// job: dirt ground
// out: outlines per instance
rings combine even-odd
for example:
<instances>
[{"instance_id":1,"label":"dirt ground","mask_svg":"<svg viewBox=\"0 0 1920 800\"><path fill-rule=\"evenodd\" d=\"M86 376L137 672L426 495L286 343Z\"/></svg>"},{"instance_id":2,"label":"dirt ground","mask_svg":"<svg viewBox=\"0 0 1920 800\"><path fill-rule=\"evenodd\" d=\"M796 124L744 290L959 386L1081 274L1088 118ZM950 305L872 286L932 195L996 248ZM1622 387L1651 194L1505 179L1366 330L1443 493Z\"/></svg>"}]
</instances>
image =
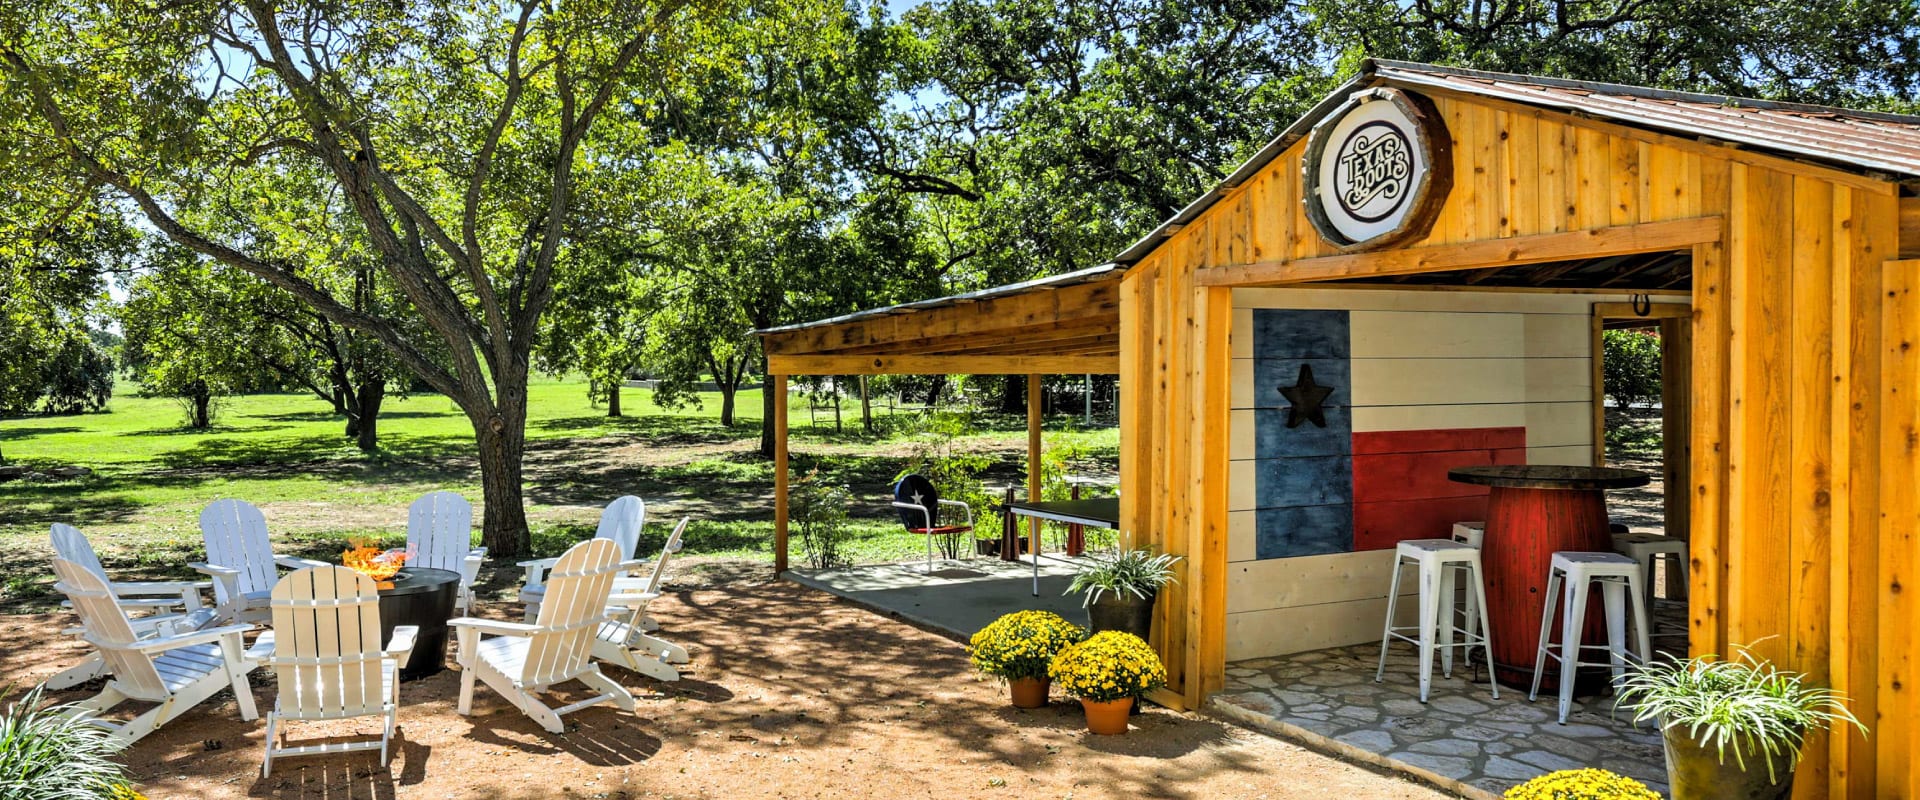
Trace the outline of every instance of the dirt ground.
<instances>
[{"instance_id":1,"label":"dirt ground","mask_svg":"<svg viewBox=\"0 0 1920 800\"><path fill-rule=\"evenodd\" d=\"M1153 708L1134 718L1134 729L1121 738L1085 734L1077 704L1057 696L1048 708L1023 712L1007 704L1005 687L972 674L960 644L795 585L765 579L763 565L706 563L692 568L653 609L668 637L689 647L694 660L678 683L661 683L615 668L606 668L640 698L636 715L601 706L575 713L568 734L548 735L482 683L476 690L474 717L457 716L458 668L401 687L401 728L389 770L370 753L279 760L271 779L258 777L265 721L241 722L231 693L224 693L138 743L125 757L140 788L156 800L179 798L732 798L1440 798L1446 794L1210 719ZM28 686L82 657L83 645L59 635L63 615L0 616L0 680ZM295 738L378 732L375 719L293 725ZM252 690L263 714L274 700L274 680L263 670L252 675ZM493 602L482 612L504 617L518 608ZM60 699L79 700L89 693L75 690Z\"/></svg>"}]
</instances>

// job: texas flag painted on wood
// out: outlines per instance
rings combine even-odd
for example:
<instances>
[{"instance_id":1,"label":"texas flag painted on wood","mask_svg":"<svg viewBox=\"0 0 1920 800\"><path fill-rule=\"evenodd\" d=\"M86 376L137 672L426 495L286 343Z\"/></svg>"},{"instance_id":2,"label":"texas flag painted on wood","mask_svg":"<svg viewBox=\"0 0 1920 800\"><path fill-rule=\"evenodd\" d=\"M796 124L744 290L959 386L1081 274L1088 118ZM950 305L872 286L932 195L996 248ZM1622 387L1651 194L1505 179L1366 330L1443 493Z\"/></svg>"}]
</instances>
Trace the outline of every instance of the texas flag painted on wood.
<instances>
[{"instance_id":1,"label":"texas flag painted on wood","mask_svg":"<svg viewBox=\"0 0 1920 800\"><path fill-rule=\"evenodd\" d=\"M1355 330L1355 314L1342 310L1258 309L1253 316L1257 555L1260 559L1391 548L1405 538L1445 538L1456 521L1484 519L1488 489L1447 480L1447 470L1459 466L1526 463L1526 427L1469 427L1407 430L1371 429L1368 422L1392 417L1360 413L1370 408L1429 405L1421 375L1395 374L1394 366L1356 365L1352 350L1356 332L1375 340L1393 337L1394 331ZM1380 316L1360 314L1358 325L1379 324Z\"/></svg>"}]
</instances>

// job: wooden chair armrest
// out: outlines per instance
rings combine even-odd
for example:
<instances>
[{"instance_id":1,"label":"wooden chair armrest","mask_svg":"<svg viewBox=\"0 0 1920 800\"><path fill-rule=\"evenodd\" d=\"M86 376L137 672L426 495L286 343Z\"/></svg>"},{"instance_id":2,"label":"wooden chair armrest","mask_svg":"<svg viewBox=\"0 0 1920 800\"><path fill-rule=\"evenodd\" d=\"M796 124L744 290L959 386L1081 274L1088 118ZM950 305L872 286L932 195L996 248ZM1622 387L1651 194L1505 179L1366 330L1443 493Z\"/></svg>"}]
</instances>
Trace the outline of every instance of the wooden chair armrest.
<instances>
[{"instance_id":1,"label":"wooden chair armrest","mask_svg":"<svg viewBox=\"0 0 1920 800\"><path fill-rule=\"evenodd\" d=\"M477 580L477 574L485 558L485 548L479 548L469 552L462 562L461 577L461 586L465 587L470 586Z\"/></svg>"},{"instance_id":2,"label":"wooden chair armrest","mask_svg":"<svg viewBox=\"0 0 1920 800\"><path fill-rule=\"evenodd\" d=\"M418 626L404 625L395 627L393 634L385 649L386 656L399 662L404 663L409 657L417 642L419 630Z\"/></svg>"},{"instance_id":3,"label":"wooden chair armrest","mask_svg":"<svg viewBox=\"0 0 1920 800\"><path fill-rule=\"evenodd\" d=\"M250 624L234 624L190 632L182 633L134 643L131 648L144 652L165 651L191 645L217 641L224 637L231 636L237 640L240 635L255 628Z\"/></svg>"},{"instance_id":4,"label":"wooden chair armrest","mask_svg":"<svg viewBox=\"0 0 1920 800\"><path fill-rule=\"evenodd\" d=\"M326 562L292 556L274 555L275 564L287 569L298 570L319 567L328 567L333 565Z\"/></svg>"},{"instance_id":5,"label":"wooden chair armrest","mask_svg":"<svg viewBox=\"0 0 1920 800\"><path fill-rule=\"evenodd\" d=\"M617 593L609 595L607 603L611 606L619 606L629 608L638 608L643 607L661 596L657 593L649 592L640 592L638 593Z\"/></svg>"},{"instance_id":6,"label":"wooden chair armrest","mask_svg":"<svg viewBox=\"0 0 1920 800\"><path fill-rule=\"evenodd\" d=\"M549 570L558 563L559 558L544 558L518 562L517 565L525 570L525 575L523 585L528 587L542 585L545 572Z\"/></svg>"},{"instance_id":7,"label":"wooden chair armrest","mask_svg":"<svg viewBox=\"0 0 1920 800\"><path fill-rule=\"evenodd\" d=\"M184 592L211 589L212 581L148 581L146 582L114 582L110 584L112 591L119 597L169 595L178 596Z\"/></svg>"},{"instance_id":8,"label":"wooden chair armrest","mask_svg":"<svg viewBox=\"0 0 1920 800\"><path fill-rule=\"evenodd\" d=\"M543 629L531 624L467 617L462 617L449 620L447 625L454 628L467 628L483 634L503 635L524 637L533 635Z\"/></svg>"},{"instance_id":9,"label":"wooden chair armrest","mask_svg":"<svg viewBox=\"0 0 1920 800\"><path fill-rule=\"evenodd\" d=\"M239 569L198 562L191 562L186 566L195 571L216 578L237 578L241 573Z\"/></svg>"}]
</instances>

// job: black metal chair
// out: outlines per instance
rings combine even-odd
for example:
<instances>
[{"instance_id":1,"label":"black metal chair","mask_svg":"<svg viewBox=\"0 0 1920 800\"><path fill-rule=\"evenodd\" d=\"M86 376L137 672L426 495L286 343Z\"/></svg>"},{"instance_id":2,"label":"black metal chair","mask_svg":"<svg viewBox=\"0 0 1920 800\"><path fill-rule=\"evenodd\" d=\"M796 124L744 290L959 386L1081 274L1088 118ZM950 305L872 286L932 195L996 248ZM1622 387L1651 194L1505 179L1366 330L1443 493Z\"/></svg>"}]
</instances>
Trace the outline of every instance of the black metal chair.
<instances>
[{"instance_id":1,"label":"black metal chair","mask_svg":"<svg viewBox=\"0 0 1920 800\"><path fill-rule=\"evenodd\" d=\"M894 486L894 498L891 504L897 511L903 525L908 531L925 535L927 552L925 570L929 574L933 573L933 541L936 536L953 536L972 532L974 525L970 506L964 502L941 499L931 481L919 474L909 474L902 477ZM958 507L965 515L965 525L941 525L941 509L946 506ZM973 555L973 547L964 548L969 561Z\"/></svg>"}]
</instances>

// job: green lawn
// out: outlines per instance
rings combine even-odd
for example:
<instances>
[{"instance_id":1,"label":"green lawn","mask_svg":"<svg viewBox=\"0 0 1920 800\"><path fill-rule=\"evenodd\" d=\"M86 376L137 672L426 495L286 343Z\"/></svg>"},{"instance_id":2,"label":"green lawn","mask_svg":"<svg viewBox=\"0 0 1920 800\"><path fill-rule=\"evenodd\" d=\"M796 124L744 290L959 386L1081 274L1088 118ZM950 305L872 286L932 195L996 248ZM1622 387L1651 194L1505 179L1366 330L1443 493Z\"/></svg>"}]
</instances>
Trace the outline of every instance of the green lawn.
<instances>
[{"instance_id":1,"label":"green lawn","mask_svg":"<svg viewBox=\"0 0 1920 800\"><path fill-rule=\"evenodd\" d=\"M96 474L71 480L17 480L0 484L0 609L43 608L50 600L45 526L59 520L86 530L110 567L146 577L184 575L183 564L201 557L196 515L209 501L234 496L263 506L277 538L292 552L333 559L350 538L402 539L407 502L426 492L450 488L479 503L478 475L469 423L447 398L435 394L389 399L381 419L381 453L364 455L343 434L342 421L312 395L255 395L226 400L209 432L186 429L184 409L173 400L138 397L124 384L106 414L0 419L0 449L9 464L89 466ZM761 397L757 390L741 392L736 427L720 426L718 393L704 395L702 407L673 411L657 408L645 390L628 389L623 398L627 417L611 418L588 402L580 380L538 379L531 388L525 487L536 552L555 553L592 532L599 507L620 494L636 494L648 501L649 530L657 543L673 517L692 515L688 550L699 554L770 559L772 470L757 454ZM877 436L860 431L857 403L848 403L844 432L809 425L806 401L795 396L791 406L795 475L813 468L854 490L855 558L872 562L913 556L922 543L888 522L884 493L913 447L898 431L911 427L913 416L883 417ZM1022 479L1022 420L990 416L966 445L993 455L988 481L1014 484ZM1115 428L1052 432L1048 443L1079 443L1110 471L1118 447Z\"/></svg>"}]
</instances>

